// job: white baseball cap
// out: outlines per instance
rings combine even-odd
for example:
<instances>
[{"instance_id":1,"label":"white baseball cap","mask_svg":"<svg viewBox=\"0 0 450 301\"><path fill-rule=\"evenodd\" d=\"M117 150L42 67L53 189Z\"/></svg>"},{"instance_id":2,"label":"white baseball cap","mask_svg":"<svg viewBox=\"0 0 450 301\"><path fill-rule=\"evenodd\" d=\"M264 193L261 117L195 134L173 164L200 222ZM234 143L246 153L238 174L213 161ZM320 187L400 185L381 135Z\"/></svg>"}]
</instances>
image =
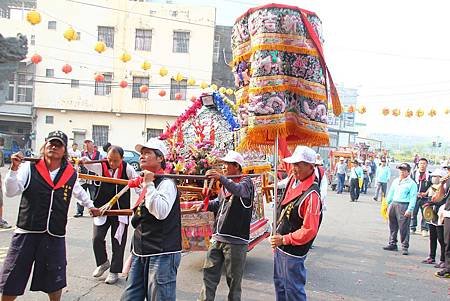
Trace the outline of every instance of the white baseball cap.
<instances>
[{"instance_id":1,"label":"white baseball cap","mask_svg":"<svg viewBox=\"0 0 450 301\"><path fill-rule=\"evenodd\" d=\"M91 142L95 142L94 141L91 137L87 137L84 139L84 143L89 142L87 141Z\"/></svg>"},{"instance_id":2,"label":"white baseball cap","mask_svg":"<svg viewBox=\"0 0 450 301\"><path fill-rule=\"evenodd\" d=\"M142 148L146 148L151 149L158 150L165 156L167 156L168 152L167 148L164 142L158 138L154 137L152 138L150 138L146 143L142 144L138 144L135 146L135 150L140 153L142 149Z\"/></svg>"},{"instance_id":3,"label":"white baseball cap","mask_svg":"<svg viewBox=\"0 0 450 301\"><path fill-rule=\"evenodd\" d=\"M284 162L289 163L293 163L304 162L315 165L316 159L316 152L312 149L308 147L300 145L298 145L295 149L294 153L289 157L283 159Z\"/></svg>"},{"instance_id":4,"label":"white baseball cap","mask_svg":"<svg viewBox=\"0 0 450 301\"><path fill-rule=\"evenodd\" d=\"M448 173L447 171L439 168L436 169L432 172L431 176L436 176L443 177L447 175Z\"/></svg>"},{"instance_id":5,"label":"white baseball cap","mask_svg":"<svg viewBox=\"0 0 450 301\"><path fill-rule=\"evenodd\" d=\"M244 167L244 159L242 155L236 151L230 150L225 157L219 159L225 162L232 162L237 163L242 167Z\"/></svg>"}]
</instances>

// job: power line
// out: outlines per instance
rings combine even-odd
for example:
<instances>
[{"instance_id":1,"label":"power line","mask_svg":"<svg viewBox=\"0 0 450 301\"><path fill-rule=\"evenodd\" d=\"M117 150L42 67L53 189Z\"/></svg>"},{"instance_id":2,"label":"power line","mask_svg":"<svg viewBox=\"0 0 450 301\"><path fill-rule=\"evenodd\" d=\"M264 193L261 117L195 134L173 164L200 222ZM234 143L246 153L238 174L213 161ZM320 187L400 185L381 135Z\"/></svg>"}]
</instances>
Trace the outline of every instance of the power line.
<instances>
[{"instance_id":1,"label":"power line","mask_svg":"<svg viewBox=\"0 0 450 301\"><path fill-rule=\"evenodd\" d=\"M88 6L100 8L119 12L123 12L147 17L159 19L169 21L188 24L193 25L203 26L204 27L215 28L215 26L207 25L205 24L192 22L188 21L184 21L176 19L169 18L151 15L132 11L115 8L103 6L101 5L89 3L73 0L66 0L66 1L75 3Z\"/></svg>"}]
</instances>

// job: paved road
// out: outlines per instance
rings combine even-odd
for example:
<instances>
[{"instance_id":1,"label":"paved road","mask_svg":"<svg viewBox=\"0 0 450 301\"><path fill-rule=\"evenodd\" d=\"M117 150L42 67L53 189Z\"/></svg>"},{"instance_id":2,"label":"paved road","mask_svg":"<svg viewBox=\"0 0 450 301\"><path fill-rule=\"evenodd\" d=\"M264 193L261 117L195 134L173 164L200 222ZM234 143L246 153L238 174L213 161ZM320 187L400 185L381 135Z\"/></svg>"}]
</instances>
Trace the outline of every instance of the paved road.
<instances>
[{"instance_id":1,"label":"paved road","mask_svg":"<svg viewBox=\"0 0 450 301\"><path fill-rule=\"evenodd\" d=\"M428 300L439 301L449 300L449 291L450 281L436 278L432 274L437 270L430 266L423 265L419 262L428 255L428 238L416 235L412 236L409 257L396 252L386 252L380 248L387 244L388 227L379 215L379 203L374 202L369 195L361 197L360 202L350 203L348 194L338 195L330 191L328 207L315 247L310 253L307 262L308 274L307 293L310 301L345 300ZM90 277L95 265L90 243L92 222L89 217L77 219L71 218L68 224L67 246L68 252L68 286L64 291L63 300L104 301L119 300L125 282L123 278L115 285L107 285L103 283L104 277L99 280ZM274 300L272 273L272 252L266 240L248 254L243 284L243 300L253 301ZM178 300L188 301L195 300L200 289L202 276L201 267L205 254L198 252L184 255L178 275L177 292ZM12 231L3 229L0 233L0 267L7 251ZM16 219L18 198L5 199L5 216L10 222ZM48 300L44 294L28 292L17 300L37 301ZM227 288L223 276L217 292L217 300L226 300ZM270 217L270 208L266 209Z\"/></svg>"}]
</instances>

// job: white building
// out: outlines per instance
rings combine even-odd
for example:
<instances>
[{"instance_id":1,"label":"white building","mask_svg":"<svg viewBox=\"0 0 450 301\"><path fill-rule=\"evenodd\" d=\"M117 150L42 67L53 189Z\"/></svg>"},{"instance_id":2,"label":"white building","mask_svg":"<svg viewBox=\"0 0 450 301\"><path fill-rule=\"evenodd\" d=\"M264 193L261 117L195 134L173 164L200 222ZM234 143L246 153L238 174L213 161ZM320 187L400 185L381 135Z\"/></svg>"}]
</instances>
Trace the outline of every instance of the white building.
<instances>
[{"instance_id":1,"label":"white building","mask_svg":"<svg viewBox=\"0 0 450 301\"><path fill-rule=\"evenodd\" d=\"M42 56L42 62L36 65L36 75L34 105L36 118L33 129L36 135L36 149L40 146L49 131L59 129L80 144L87 137L92 137L97 145L103 145L108 141L128 149L165 129L167 123L172 123L191 103L191 97L200 95L201 91L198 85L203 81L211 83L215 14L215 8L211 7L164 4L120 0L108 1L104 0L60 1L37 0L37 10L42 16L41 23L33 27L36 43L36 53ZM79 39L69 42L62 36L70 26L78 33ZM107 46L106 51L100 54L93 50L98 39L104 41ZM125 51L132 56L131 61L124 63L119 59ZM144 71L141 66L145 59L153 65L150 70ZM95 82L94 77L101 72L105 77L105 82ZM172 77L179 72L186 79L177 83ZM145 83L151 89L146 93L141 93L138 88ZM73 70L65 75L61 68L68 63ZM158 73L161 67L167 68L169 74L163 77ZM196 86L187 86L186 78L196 79ZM118 87L122 79L128 82L128 88ZM175 100L175 93L181 93L183 100ZM165 90L167 94L162 98L159 94L160 90Z\"/></svg>"}]
</instances>

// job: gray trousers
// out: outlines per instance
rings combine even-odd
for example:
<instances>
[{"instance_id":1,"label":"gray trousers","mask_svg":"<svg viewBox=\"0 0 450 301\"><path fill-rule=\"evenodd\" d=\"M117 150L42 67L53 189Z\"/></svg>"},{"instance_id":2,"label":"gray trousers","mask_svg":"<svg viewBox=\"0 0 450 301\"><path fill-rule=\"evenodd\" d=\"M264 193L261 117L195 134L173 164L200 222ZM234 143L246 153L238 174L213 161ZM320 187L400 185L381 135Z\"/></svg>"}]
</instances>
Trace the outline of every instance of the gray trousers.
<instances>
[{"instance_id":1,"label":"gray trousers","mask_svg":"<svg viewBox=\"0 0 450 301\"><path fill-rule=\"evenodd\" d=\"M378 182L377 184L376 191L374 197L374 198L378 200L378 197L381 189L382 194L382 198L384 196L386 196L387 188L387 183Z\"/></svg>"},{"instance_id":2,"label":"gray trousers","mask_svg":"<svg viewBox=\"0 0 450 301\"><path fill-rule=\"evenodd\" d=\"M409 229L411 217L405 217L404 215L410 203L402 203L394 202L390 205L389 214L389 226L390 230L389 245L397 245L397 235L400 230L400 236L401 244L403 249L408 249L409 247L410 229Z\"/></svg>"},{"instance_id":3,"label":"gray trousers","mask_svg":"<svg viewBox=\"0 0 450 301\"><path fill-rule=\"evenodd\" d=\"M241 301L241 283L243 275L248 246L247 244L241 245L225 243L215 241L211 243L203 267L203 285L198 300L201 301L212 301L215 299L216 289L220 281L223 264L225 267L226 280L229 288L228 301Z\"/></svg>"}]
</instances>

